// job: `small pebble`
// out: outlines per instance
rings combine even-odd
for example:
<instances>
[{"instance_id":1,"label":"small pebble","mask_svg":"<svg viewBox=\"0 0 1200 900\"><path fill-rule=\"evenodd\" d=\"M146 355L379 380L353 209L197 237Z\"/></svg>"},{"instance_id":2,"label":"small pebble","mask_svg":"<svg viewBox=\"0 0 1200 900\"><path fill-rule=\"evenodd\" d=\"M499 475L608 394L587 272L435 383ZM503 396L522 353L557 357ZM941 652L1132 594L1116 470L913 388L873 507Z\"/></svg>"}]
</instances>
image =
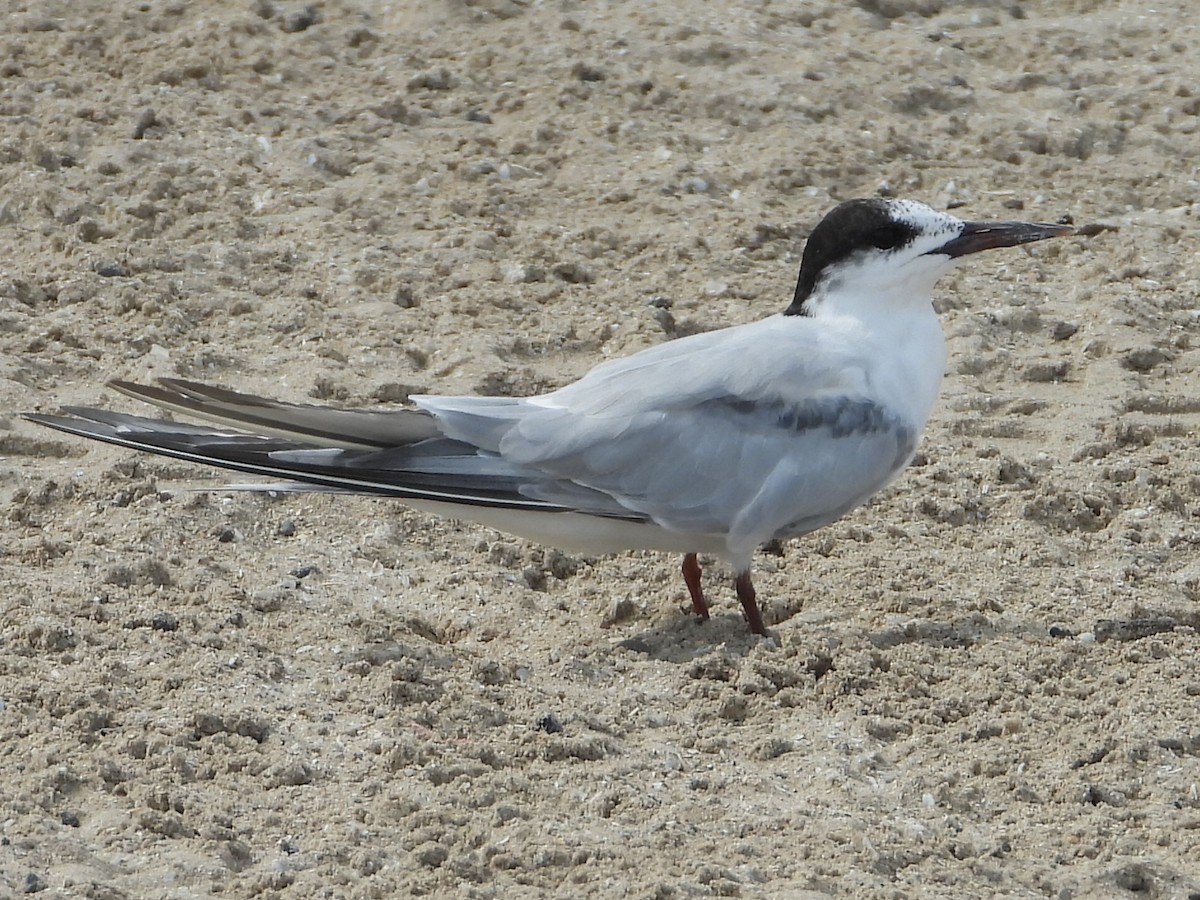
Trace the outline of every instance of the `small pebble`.
<instances>
[{"instance_id":1,"label":"small pebble","mask_svg":"<svg viewBox=\"0 0 1200 900\"><path fill-rule=\"evenodd\" d=\"M606 76L603 71L591 65L580 62L577 62L572 69L572 75L579 80L585 82L600 82L606 80Z\"/></svg>"},{"instance_id":2,"label":"small pebble","mask_svg":"<svg viewBox=\"0 0 1200 900\"><path fill-rule=\"evenodd\" d=\"M451 88L453 80L449 70L445 68L438 69L416 75L407 82L408 91L422 90L445 91Z\"/></svg>"},{"instance_id":3,"label":"small pebble","mask_svg":"<svg viewBox=\"0 0 1200 900\"><path fill-rule=\"evenodd\" d=\"M95 269L96 273L102 277L128 277L130 273L128 269L119 262L111 261L96 263Z\"/></svg>"},{"instance_id":4,"label":"small pebble","mask_svg":"<svg viewBox=\"0 0 1200 900\"><path fill-rule=\"evenodd\" d=\"M1055 341L1060 341L1068 339L1077 333L1080 326L1078 322L1060 321L1053 326L1052 337Z\"/></svg>"},{"instance_id":5,"label":"small pebble","mask_svg":"<svg viewBox=\"0 0 1200 900\"><path fill-rule=\"evenodd\" d=\"M302 32L320 21L320 15L316 7L310 5L298 10L290 11L283 16L280 25L281 30L287 33L295 33Z\"/></svg>"},{"instance_id":6,"label":"small pebble","mask_svg":"<svg viewBox=\"0 0 1200 900\"><path fill-rule=\"evenodd\" d=\"M136 141L144 138L148 130L159 124L155 110L151 108L146 108L139 115L133 131L132 136Z\"/></svg>"}]
</instances>

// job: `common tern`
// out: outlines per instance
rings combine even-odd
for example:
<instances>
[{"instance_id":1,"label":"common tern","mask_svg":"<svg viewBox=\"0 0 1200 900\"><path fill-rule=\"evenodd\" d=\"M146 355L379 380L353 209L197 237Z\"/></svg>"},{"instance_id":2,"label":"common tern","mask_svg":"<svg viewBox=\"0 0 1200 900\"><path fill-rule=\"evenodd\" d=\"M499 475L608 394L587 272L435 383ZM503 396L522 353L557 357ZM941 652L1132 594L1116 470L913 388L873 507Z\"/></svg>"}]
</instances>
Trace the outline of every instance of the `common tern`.
<instances>
[{"instance_id":1,"label":"common tern","mask_svg":"<svg viewBox=\"0 0 1200 900\"><path fill-rule=\"evenodd\" d=\"M750 575L753 551L766 542L803 535L839 519L896 477L911 461L938 392L945 362L944 340L930 300L935 281L965 255L1073 233L1067 225L964 221L911 200L858 199L839 204L815 226L805 246L794 298L783 312L752 323L680 338L598 366L577 381L552 392L526 398L414 395L415 408L343 409L287 403L173 378L149 386L115 380L113 389L166 410L216 425L191 425L84 407L66 407L61 415L28 414L27 419L65 432L167 456L282 480L237 489L345 492L393 497L416 509L469 521L566 551L600 555L638 548L684 554L682 570L695 614L708 619L697 554L717 555L732 564L736 592L752 632L767 634Z\"/></svg>"}]
</instances>

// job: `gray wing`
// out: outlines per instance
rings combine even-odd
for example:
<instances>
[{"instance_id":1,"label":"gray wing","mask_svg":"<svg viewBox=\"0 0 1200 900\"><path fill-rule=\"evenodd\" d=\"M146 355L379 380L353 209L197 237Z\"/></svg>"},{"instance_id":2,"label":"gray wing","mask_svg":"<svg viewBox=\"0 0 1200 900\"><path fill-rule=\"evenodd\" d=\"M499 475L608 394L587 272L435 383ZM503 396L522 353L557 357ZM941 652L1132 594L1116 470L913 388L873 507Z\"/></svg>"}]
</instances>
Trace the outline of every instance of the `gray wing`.
<instances>
[{"instance_id":1,"label":"gray wing","mask_svg":"<svg viewBox=\"0 0 1200 900\"><path fill-rule=\"evenodd\" d=\"M541 500L568 503L571 491L581 488L607 495L620 505L675 531L729 535L730 548L752 547L776 535L800 534L836 519L891 479L908 462L918 437L912 425L867 397L861 363L813 352L819 363L806 365L791 331L788 341L778 341L777 323L771 320L673 342L597 368L573 385L545 396L521 400L453 397L417 397L416 403L439 419L448 435L489 449L515 465L543 472L552 478L526 489Z\"/></svg>"},{"instance_id":2,"label":"gray wing","mask_svg":"<svg viewBox=\"0 0 1200 900\"><path fill-rule=\"evenodd\" d=\"M837 518L891 478L911 456L920 423L908 423L869 398L861 359L839 358L829 346L816 351L814 330L774 317L754 324L674 341L605 365L559 391L533 398L413 397L421 410L357 411L288 404L183 381L163 381L157 388L118 383L118 390L159 406L215 422L224 427L193 426L85 408L67 409L67 416L28 416L41 424L115 444L290 481L283 487L372 493L481 506L577 512L655 522L677 532L724 536L734 554L747 557L756 545L775 535L798 534Z\"/></svg>"},{"instance_id":3,"label":"gray wing","mask_svg":"<svg viewBox=\"0 0 1200 900\"><path fill-rule=\"evenodd\" d=\"M319 446L310 440L167 421L84 407L65 407L62 415L26 414L28 420L75 435L184 460L284 480L264 485L237 485L242 490L315 490L370 494L473 506L553 512L585 511L597 515L642 519L607 496L579 486L561 492L573 502L541 500L539 486L549 478L539 470L521 467L471 445L438 436L384 449L368 449L359 445L378 432L378 422L360 421L369 435L348 435L341 446ZM290 419L277 428L265 427L264 431L290 431L295 423ZM320 439L329 440L325 419L321 419Z\"/></svg>"},{"instance_id":4,"label":"gray wing","mask_svg":"<svg viewBox=\"0 0 1200 900\"><path fill-rule=\"evenodd\" d=\"M747 543L752 547L772 537L805 533L839 517L886 483L905 466L914 449L917 435L888 411L865 399L839 396L797 404L775 399L752 401L726 396L703 401L684 409L654 410L619 419L592 420L561 409L527 411L518 429L510 429L498 447L501 456L519 466L554 476L524 489L533 498L570 505L572 492L580 487L599 493L673 531L730 535L731 545Z\"/></svg>"},{"instance_id":5,"label":"gray wing","mask_svg":"<svg viewBox=\"0 0 1200 900\"><path fill-rule=\"evenodd\" d=\"M154 386L118 380L109 382L109 386L123 394L164 409L257 434L299 439L319 446L377 448L391 447L440 436L441 432L431 416L414 410L384 410L340 409L304 404L288 403L181 379L163 378Z\"/></svg>"}]
</instances>

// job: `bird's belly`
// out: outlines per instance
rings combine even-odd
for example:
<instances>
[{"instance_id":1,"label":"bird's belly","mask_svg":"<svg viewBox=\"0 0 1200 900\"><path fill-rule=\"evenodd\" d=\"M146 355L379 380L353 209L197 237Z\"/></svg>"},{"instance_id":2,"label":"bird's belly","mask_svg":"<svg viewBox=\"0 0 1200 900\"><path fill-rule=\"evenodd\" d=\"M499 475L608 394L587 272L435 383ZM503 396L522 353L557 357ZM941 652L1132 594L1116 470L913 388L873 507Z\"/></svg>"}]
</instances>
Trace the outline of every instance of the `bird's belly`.
<instances>
[{"instance_id":1,"label":"bird's belly","mask_svg":"<svg viewBox=\"0 0 1200 900\"><path fill-rule=\"evenodd\" d=\"M404 504L411 508L445 517L473 522L536 543L572 553L601 555L639 549L676 553L706 553L728 555L723 535L674 533L649 522L639 522L616 518L591 516L578 513L481 507L440 501L404 500Z\"/></svg>"},{"instance_id":2,"label":"bird's belly","mask_svg":"<svg viewBox=\"0 0 1200 900\"><path fill-rule=\"evenodd\" d=\"M839 519L857 507L868 501L870 497L897 478L907 467L915 451L917 438L910 429L898 429L896 433L896 453L890 460L885 459L881 467L872 471L868 469L840 480L846 490L839 496L835 493L826 495L827 504L820 508L807 510L802 514L788 519L786 523L775 531L773 537L777 539L785 539L810 533Z\"/></svg>"}]
</instances>

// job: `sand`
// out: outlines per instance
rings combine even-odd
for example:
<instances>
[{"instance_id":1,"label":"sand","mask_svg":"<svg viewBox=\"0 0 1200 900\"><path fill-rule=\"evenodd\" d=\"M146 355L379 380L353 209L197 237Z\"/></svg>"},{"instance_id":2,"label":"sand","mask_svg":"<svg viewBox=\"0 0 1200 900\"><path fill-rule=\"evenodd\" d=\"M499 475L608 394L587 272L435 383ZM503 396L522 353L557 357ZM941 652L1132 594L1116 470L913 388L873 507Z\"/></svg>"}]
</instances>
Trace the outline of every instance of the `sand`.
<instances>
[{"instance_id":1,"label":"sand","mask_svg":"<svg viewBox=\"0 0 1200 900\"><path fill-rule=\"evenodd\" d=\"M1192 4L1045 2L957 5L934 0L628 3L519 0L139 3L9 0L0 48L0 894L71 898L312 897L1200 897L1200 380L1199 41ZM1079 237L975 257L941 281L936 298L950 346L944 389L914 467L867 506L820 532L758 555L756 578L773 638L749 635L720 564L710 566L713 620L691 619L676 557L573 557L366 498L244 495L221 489L221 473L65 437L20 420L19 413L88 403L139 412L104 381L179 376L300 401L369 406L421 391L521 394L564 384L598 363L680 335L758 319L788 304L804 235L839 200L878 195L915 197L965 217L1076 222Z\"/></svg>"}]
</instances>

